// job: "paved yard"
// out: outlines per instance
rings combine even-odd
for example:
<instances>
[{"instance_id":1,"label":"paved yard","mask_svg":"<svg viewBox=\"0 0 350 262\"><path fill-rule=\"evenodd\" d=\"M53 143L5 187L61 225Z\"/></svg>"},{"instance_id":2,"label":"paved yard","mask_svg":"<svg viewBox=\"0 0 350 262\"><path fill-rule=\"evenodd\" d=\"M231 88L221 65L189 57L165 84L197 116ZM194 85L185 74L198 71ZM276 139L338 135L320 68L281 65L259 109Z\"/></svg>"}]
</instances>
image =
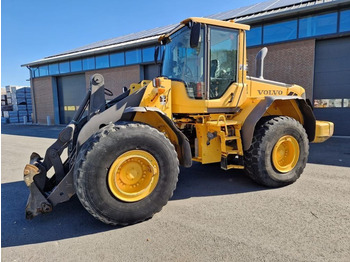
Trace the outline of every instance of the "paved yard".
<instances>
[{"instance_id":1,"label":"paved yard","mask_svg":"<svg viewBox=\"0 0 350 262\"><path fill-rule=\"evenodd\" d=\"M1 223L2 261L350 261L350 139L333 138L322 144L311 144L310 159L302 177L294 184L283 188L273 189L264 188L254 183L241 171L224 172L218 165L205 165L196 164L190 169L181 169L178 186L173 197L162 211L146 222L126 227L113 227L105 225L93 218L81 205L75 196L68 202L56 206L52 213L38 217L30 221L25 220L24 212L28 191L22 179L23 166L28 162L31 152L35 151L43 155L62 127L3 125L2 129L1 162L1 192L2 202Z\"/></svg>"}]
</instances>

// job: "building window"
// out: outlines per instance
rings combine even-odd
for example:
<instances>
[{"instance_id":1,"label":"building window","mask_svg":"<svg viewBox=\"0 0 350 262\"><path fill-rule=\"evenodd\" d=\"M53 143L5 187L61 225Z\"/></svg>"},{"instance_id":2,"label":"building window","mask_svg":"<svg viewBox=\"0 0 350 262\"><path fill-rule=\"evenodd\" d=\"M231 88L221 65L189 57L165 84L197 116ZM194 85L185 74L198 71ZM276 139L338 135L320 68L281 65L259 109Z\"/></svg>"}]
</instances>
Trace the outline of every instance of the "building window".
<instances>
[{"instance_id":1,"label":"building window","mask_svg":"<svg viewBox=\"0 0 350 262\"><path fill-rule=\"evenodd\" d=\"M299 20L299 37L301 38L321 35L335 33L337 32L337 13L333 12L335 13L330 13L321 15L313 16L306 17Z\"/></svg>"},{"instance_id":2,"label":"building window","mask_svg":"<svg viewBox=\"0 0 350 262\"><path fill-rule=\"evenodd\" d=\"M82 60L80 59L78 60L76 60L70 61L71 71L72 72L82 71Z\"/></svg>"},{"instance_id":3,"label":"building window","mask_svg":"<svg viewBox=\"0 0 350 262\"><path fill-rule=\"evenodd\" d=\"M39 68L37 67L33 67L32 69L31 67L32 76L33 78L41 76L39 74Z\"/></svg>"},{"instance_id":4,"label":"building window","mask_svg":"<svg viewBox=\"0 0 350 262\"><path fill-rule=\"evenodd\" d=\"M124 57L124 53L113 53L115 54L110 54L110 66L113 67L117 66L121 66L125 65Z\"/></svg>"},{"instance_id":5,"label":"building window","mask_svg":"<svg viewBox=\"0 0 350 262\"><path fill-rule=\"evenodd\" d=\"M287 21L273 24L265 25L264 28L263 43L265 44L269 43L278 42L296 39L297 35L297 20L290 20L292 21Z\"/></svg>"},{"instance_id":6,"label":"building window","mask_svg":"<svg viewBox=\"0 0 350 262\"><path fill-rule=\"evenodd\" d=\"M141 50L139 49L135 49L137 50L133 50L125 52L126 62L127 66L129 64L133 64L140 63L141 61Z\"/></svg>"},{"instance_id":7,"label":"building window","mask_svg":"<svg viewBox=\"0 0 350 262\"><path fill-rule=\"evenodd\" d=\"M142 58L143 62L153 62L154 60L155 49L154 47L150 47L148 48L143 48L142 51Z\"/></svg>"},{"instance_id":8,"label":"building window","mask_svg":"<svg viewBox=\"0 0 350 262\"><path fill-rule=\"evenodd\" d=\"M56 64L50 64L49 67L49 73L50 75L54 75L59 74L59 70L57 62Z\"/></svg>"},{"instance_id":9,"label":"building window","mask_svg":"<svg viewBox=\"0 0 350 262\"><path fill-rule=\"evenodd\" d=\"M48 74L48 66L46 65L44 66L40 66L39 68L39 72L40 76L47 76Z\"/></svg>"},{"instance_id":10,"label":"building window","mask_svg":"<svg viewBox=\"0 0 350 262\"><path fill-rule=\"evenodd\" d=\"M349 10L345 10L340 12L340 20L339 31L341 32L350 31L350 8Z\"/></svg>"},{"instance_id":11,"label":"building window","mask_svg":"<svg viewBox=\"0 0 350 262\"><path fill-rule=\"evenodd\" d=\"M108 55L100 55L102 56L97 56L96 59L96 69L106 68L109 67L109 59Z\"/></svg>"},{"instance_id":12,"label":"building window","mask_svg":"<svg viewBox=\"0 0 350 262\"><path fill-rule=\"evenodd\" d=\"M247 46L261 45L262 39L262 27L260 26L258 27L254 27L249 30L251 31L247 31L246 35L247 37Z\"/></svg>"},{"instance_id":13,"label":"building window","mask_svg":"<svg viewBox=\"0 0 350 262\"><path fill-rule=\"evenodd\" d=\"M59 69L61 74L65 73L69 73L70 71L69 62L62 62L64 63L59 63Z\"/></svg>"},{"instance_id":14,"label":"building window","mask_svg":"<svg viewBox=\"0 0 350 262\"><path fill-rule=\"evenodd\" d=\"M83 70L90 70L95 69L95 59L94 57L90 57L90 58L83 59Z\"/></svg>"}]
</instances>

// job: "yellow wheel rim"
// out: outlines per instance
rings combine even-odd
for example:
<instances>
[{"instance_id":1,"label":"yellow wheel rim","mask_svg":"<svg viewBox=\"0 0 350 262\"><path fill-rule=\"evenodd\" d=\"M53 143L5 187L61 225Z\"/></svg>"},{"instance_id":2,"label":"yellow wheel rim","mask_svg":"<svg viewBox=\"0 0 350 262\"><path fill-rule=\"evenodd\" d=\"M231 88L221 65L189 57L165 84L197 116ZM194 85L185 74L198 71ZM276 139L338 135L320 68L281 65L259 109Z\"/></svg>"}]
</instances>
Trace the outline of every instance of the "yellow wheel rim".
<instances>
[{"instance_id":1,"label":"yellow wheel rim","mask_svg":"<svg viewBox=\"0 0 350 262\"><path fill-rule=\"evenodd\" d=\"M278 140L273 149L272 156L272 158L274 166L279 172L284 173L290 172L296 165L299 159L300 152L299 145L297 141L294 137L289 135L285 135Z\"/></svg>"},{"instance_id":2,"label":"yellow wheel rim","mask_svg":"<svg viewBox=\"0 0 350 262\"><path fill-rule=\"evenodd\" d=\"M152 193L158 182L159 178L159 167L155 158L148 152L141 150L131 150L119 156L113 163L108 174L108 185L113 195L119 199L128 202L134 202L143 199Z\"/></svg>"}]
</instances>

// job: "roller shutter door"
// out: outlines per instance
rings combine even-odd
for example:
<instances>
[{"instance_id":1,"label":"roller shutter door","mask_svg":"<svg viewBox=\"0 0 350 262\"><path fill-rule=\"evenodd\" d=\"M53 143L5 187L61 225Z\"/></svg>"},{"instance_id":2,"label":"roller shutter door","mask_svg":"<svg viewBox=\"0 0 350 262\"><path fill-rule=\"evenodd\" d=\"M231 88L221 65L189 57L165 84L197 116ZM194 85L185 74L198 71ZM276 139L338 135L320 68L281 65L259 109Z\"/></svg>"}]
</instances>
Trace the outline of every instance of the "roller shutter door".
<instances>
[{"instance_id":1,"label":"roller shutter door","mask_svg":"<svg viewBox=\"0 0 350 262\"><path fill-rule=\"evenodd\" d=\"M158 65L145 65L144 68L144 79L149 80L151 80L156 77L160 75L160 66Z\"/></svg>"},{"instance_id":2,"label":"roller shutter door","mask_svg":"<svg viewBox=\"0 0 350 262\"><path fill-rule=\"evenodd\" d=\"M316 41L315 62L314 87L314 102L316 119L327 120L334 122L335 126L335 135L346 136L350 136L350 37L344 37L335 39Z\"/></svg>"},{"instance_id":3,"label":"roller shutter door","mask_svg":"<svg viewBox=\"0 0 350 262\"><path fill-rule=\"evenodd\" d=\"M60 124L68 124L72 119L76 111L84 98L86 93L86 89L85 76L84 74L78 74L80 75L75 75L59 77L57 79L58 94L59 108L60 120Z\"/></svg>"}]
</instances>

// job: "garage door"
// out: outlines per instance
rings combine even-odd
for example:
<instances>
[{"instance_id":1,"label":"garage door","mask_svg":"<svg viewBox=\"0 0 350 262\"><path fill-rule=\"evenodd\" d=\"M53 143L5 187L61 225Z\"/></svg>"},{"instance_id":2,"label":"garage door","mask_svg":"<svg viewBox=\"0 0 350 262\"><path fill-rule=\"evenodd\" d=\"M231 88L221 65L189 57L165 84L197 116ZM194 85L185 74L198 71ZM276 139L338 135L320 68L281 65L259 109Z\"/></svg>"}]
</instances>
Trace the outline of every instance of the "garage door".
<instances>
[{"instance_id":1,"label":"garage door","mask_svg":"<svg viewBox=\"0 0 350 262\"><path fill-rule=\"evenodd\" d=\"M158 65L145 65L144 68L144 79L148 80L152 80L154 78L158 76L160 76L160 66Z\"/></svg>"},{"instance_id":2,"label":"garage door","mask_svg":"<svg viewBox=\"0 0 350 262\"><path fill-rule=\"evenodd\" d=\"M350 37L344 37L344 38L316 41L315 66L314 89L314 102L316 119L327 120L334 122L335 126L335 135L350 136Z\"/></svg>"},{"instance_id":3,"label":"garage door","mask_svg":"<svg viewBox=\"0 0 350 262\"><path fill-rule=\"evenodd\" d=\"M57 78L58 96L59 105L60 123L65 124L69 123L72 119L75 113L82 101L86 93L85 74L78 74L80 75L75 75L60 77Z\"/></svg>"}]
</instances>

